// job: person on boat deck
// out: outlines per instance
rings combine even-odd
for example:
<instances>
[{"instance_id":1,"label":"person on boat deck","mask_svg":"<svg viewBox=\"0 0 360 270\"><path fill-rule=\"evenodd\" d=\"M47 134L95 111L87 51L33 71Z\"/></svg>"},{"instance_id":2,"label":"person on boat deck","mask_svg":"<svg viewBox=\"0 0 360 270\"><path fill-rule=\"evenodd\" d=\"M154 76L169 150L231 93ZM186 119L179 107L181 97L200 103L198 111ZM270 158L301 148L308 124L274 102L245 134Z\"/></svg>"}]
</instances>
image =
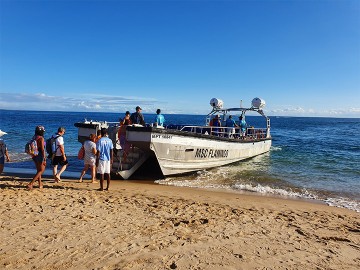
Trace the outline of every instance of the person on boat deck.
<instances>
[{"instance_id":1,"label":"person on boat deck","mask_svg":"<svg viewBox=\"0 0 360 270\"><path fill-rule=\"evenodd\" d=\"M8 150L6 145L3 139L0 139L0 175L3 171L5 162L5 156L7 162L10 162L10 159L8 154Z\"/></svg>"},{"instance_id":2,"label":"person on boat deck","mask_svg":"<svg viewBox=\"0 0 360 270\"><path fill-rule=\"evenodd\" d=\"M121 127L123 125L131 125L132 123L131 119L130 118L130 112L128 111L126 111L125 116L120 122Z\"/></svg>"},{"instance_id":3,"label":"person on boat deck","mask_svg":"<svg viewBox=\"0 0 360 270\"><path fill-rule=\"evenodd\" d=\"M157 114L155 118L154 125L156 127L163 127L165 120L164 116L161 114L161 110L159 109L158 108L156 112Z\"/></svg>"},{"instance_id":4,"label":"person on boat deck","mask_svg":"<svg viewBox=\"0 0 360 270\"><path fill-rule=\"evenodd\" d=\"M221 119L219 115L215 115L215 116L212 120L210 124L212 126L217 127L221 127ZM216 128L212 128L212 134L218 136L219 136L219 130L221 129Z\"/></svg>"},{"instance_id":5,"label":"person on boat deck","mask_svg":"<svg viewBox=\"0 0 360 270\"><path fill-rule=\"evenodd\" d=\"M120 122L120 127L118 132L118 136L121 148L122 148L123 152L123 160L126 161L126 158L131 146L129 142L126 139L126 128L127 126L132 124L132 122L130 118L130 112L128 111L126 111L124 119L123 118Z\"/></svg>"},{"instance_id":6,"label":"person on boat deck","mask_svg":"<svg viewBox=\"0 0 360 270\"><path fill-rule=\"evenodd\" d=\"M142 110L143 109L139 106L136 107L136 112L132 113L130 117L130 119L133 125L134 124L139 124L143 126L145 126L145 123L144 118L141 112Z\"/></svg>"},{"instance_id":7,"label":"person on boat deck","mask_svg":"<svg viewBox=\"0 0 360 270\"><path fill-rule=\"evenodd\" d=\"M247 124L245 120L245 118L244 120L242 115L240 116L239 117L239 122L240 130L240 134L241 138L245 138L246 134L246 130Z\"/></svg>"},{"instance_id":8,"label":"person on boat deck","mask_svg":"<svg viewBox=\"0 0 360 270\"><path fill-rule=\"evenodd\" d=\"M226 127L228 127L227 130L227 135L229 138L233 136L235 133L235 127L240 127L236 124L235 120L232 119L232 115L229 115L228 119L226 121Z\"/></svg>"}]
</instances>

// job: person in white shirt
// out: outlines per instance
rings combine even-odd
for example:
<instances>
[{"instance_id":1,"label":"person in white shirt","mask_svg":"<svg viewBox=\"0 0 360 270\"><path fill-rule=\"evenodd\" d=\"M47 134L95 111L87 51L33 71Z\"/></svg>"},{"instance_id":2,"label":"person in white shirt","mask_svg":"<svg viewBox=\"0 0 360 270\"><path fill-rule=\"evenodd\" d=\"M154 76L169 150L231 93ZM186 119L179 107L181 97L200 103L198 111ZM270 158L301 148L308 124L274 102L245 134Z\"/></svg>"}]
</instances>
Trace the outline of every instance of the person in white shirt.
<instances>
[{"instance_id":1,"label":"person in white shirt","mask_svg":"<svg viewBox=\"0 0 360 270\"><path fill-rule=\"evenodd\" d=\"M91 183L97 183L96 178L96 152L97 154L96 146L95 142L96 136L95 134L90 134L89 139L85 141L83 146L85 150L84 163L84 167L81 173L79 181L80 182L84 181L82 179L86 172L90 167L91 171Z\"/></svg>"},{"instance_id":2,"label":"person in white shirt","mask_svg":"<svg viewBox=\"0 0 360 270\"><path fill-rule=\"evenodd\" d=\"M54 178L57 183L61 181L61 175L66 169L68 165L68 161L65 152L63 135L64 135L66 131L64 127L59 127L58 130L57 134L54 134L53 137L57 139L55 139L55 144L56 150L55 155L52 161L53 169L53 174ZM57 171L58 165L62 166L59 172Z\"/></svg>"}]
</instances>

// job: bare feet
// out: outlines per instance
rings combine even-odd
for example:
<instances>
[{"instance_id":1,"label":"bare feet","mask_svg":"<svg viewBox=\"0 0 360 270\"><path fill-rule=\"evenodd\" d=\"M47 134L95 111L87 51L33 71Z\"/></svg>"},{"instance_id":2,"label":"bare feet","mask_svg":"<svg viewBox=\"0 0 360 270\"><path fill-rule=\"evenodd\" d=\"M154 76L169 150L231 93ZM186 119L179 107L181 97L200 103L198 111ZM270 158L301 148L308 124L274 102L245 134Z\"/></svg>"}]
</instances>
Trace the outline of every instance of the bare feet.
<instances>
[{"instance_id":1,"label":"bare feet","mask_svg":"<svg viewBox=\"0 0 360 270\"><path fill-rule=\"evenodd\" d=\"M99 188L98 191L103 191L103 189L101 188Z\"/></svg>"},{"instance_id":2,"label":"bare feet","mask_svg":"<svg viewBox=\"0 0 360 270\"><path fill-rule=\"evenodd\" d=\"M92 180L91 183L96 184L99 182L95 180Z\"/></svg>"},{"instance_id":3,"label":"bare feet","mask_svg":"<svg viewBox=\"0 0 360 270\"><path fill-rule=\"evenodd\" d=\"M57 183L61 182L61 180L59 176L57 175L55 175L55 182Z\"/></svg>"},{"instance_id":4,"label":"bare feet","mask_svg":"<svg viewBox=\"0 0 360 270\"><path fill-rule=\"evenodd\" d=\"M106 191L107 191L110 189L108 188L103 189Z\"/></svg>"},{"instance_id":5,"label":"bare feet","mask_svg":"<svg viewBox=\"0 0 360 270\"><path fill-rule=\"evenodd\" d=\"M80 183L84 181L81 179L78 180L79 184Z\"/></svg>"},{"instance_id":6,"label":"bare feet","mask_svg":"<svg viewBox=\"0 0 360 270\"><path fill-rule=\"evenodd\" d=\"M28 184L30 185L27 185L27 190L29 190L29 191L33 189L33 185L32 184Z\"/></svg>"}]
</instances>

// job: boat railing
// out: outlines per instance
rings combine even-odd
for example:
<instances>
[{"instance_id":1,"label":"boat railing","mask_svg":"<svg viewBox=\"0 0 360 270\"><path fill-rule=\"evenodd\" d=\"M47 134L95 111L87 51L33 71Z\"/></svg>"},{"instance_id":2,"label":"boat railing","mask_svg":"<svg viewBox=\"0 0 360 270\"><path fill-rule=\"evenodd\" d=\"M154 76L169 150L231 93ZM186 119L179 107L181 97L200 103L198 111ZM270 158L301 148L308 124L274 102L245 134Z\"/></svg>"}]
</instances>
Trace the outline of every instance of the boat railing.
<instances>
[{"instance_id":1,"label":"boat railing","mask_svg":"<svg viewBox=\"0 0 360 270\"><path fill-rule=\"evenodd\" d=\"M242 133L240 127L225 127L203 126L181 125L173 125L166 128L169 128L192 133L208 135L219 137L237 139L254 140L267 138L267 128L260 128L248 127L246 130L244 137Z\"/></svg>"}]
</instances>

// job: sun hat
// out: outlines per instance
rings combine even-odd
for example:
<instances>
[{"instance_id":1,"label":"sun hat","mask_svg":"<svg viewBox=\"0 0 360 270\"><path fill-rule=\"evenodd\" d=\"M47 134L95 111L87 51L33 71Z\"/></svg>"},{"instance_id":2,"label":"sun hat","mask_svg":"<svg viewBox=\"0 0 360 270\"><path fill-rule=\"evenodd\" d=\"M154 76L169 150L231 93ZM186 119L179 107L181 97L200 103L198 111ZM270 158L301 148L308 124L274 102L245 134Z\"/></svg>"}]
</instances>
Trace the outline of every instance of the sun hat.
<instances>
[{"instance_id":1,"label":"sun hat","mask_svg":"<svg viewBox=\"0 0 360 270\"><path fill-rule=\"evenodd\" d=\"M40 125L35 128L35 132L42 131L46 132L45 131L45 128L42 126Z\"/></svg>"}]
</instances>

